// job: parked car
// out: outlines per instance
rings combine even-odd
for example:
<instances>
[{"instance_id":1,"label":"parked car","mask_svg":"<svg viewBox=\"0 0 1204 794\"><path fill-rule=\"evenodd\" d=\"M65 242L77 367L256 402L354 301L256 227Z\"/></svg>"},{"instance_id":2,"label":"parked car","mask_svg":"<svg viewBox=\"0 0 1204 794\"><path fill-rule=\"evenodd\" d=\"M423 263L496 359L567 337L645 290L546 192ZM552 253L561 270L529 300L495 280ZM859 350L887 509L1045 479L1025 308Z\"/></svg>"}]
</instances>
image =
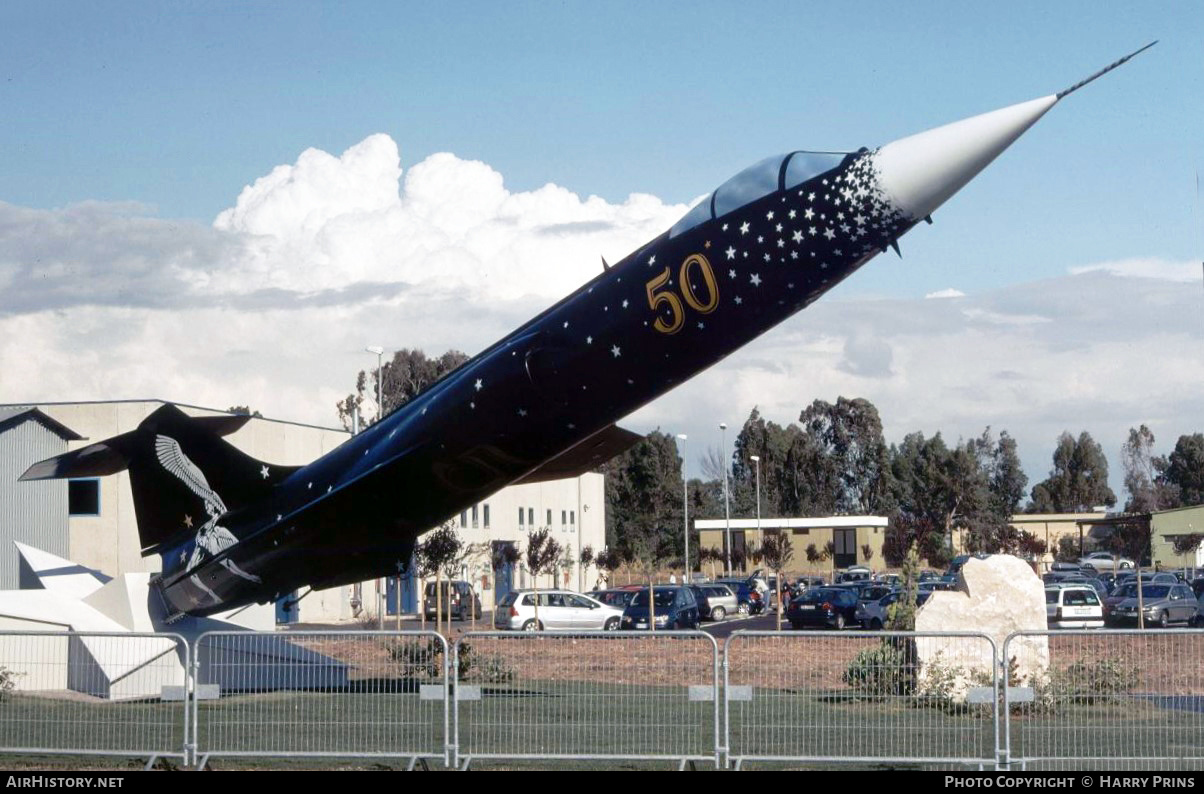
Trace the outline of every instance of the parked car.
<instances>
[{"instance_id":1,"label":"parked car","mask_svg":"<svg viewBox=\"0 0 1204 794\"><path fill-rule=\"evenodd\" d=\"M1198 603L1190 587L1180 584L1152 584L1142 586L1142 605L1146 624L1153 623L1165 629L1170 623L1191 622L1196 619ZM1118 622L1136 622L1138 618L1138 598L1134 596L1121 601L1111 612L1112 619Z\"/></svg>"},{"instance_id":2,"label":"parked car","mask_svg":"<svg viewBox=\"0 0 1204 794\"><path fill-rule=\"evenodd\" d=\"M852 566L842 571L838 572L834 578L834 584L839 583L869 581L873 578L873 572L867 567L863 566Z\"/></svg>"},{"instance_id":3,"label":"parked car","mask_svg":"<svg viewBox=\"0 0 1204 794\"><path fill-rule=\"evenodd\" d=\"M686 586L657 586L653 588L650 609L650 594L647 589L639 591L623 613L621 624L622 630L649 630L650 612L656 628L665 630L698 628L700 621L698 605L692 589Z\"/></svg>"},{"instance_id":4,"label":"parked car","mask_svg":"<svg viewBox=\"0 0 1204 794\"><path fill-rule=\"evenodd\" d=\"M852 589L829 586L809 589L792 601L787 611L787 618L794 629L800 629L810 626L820 626L831 627L839 630L856 621L857 597Z\"/></svg>"},{"instance_id":5,"label":"parked car","mask_svg":"<svg viewBox=\"0 0 1204 794\"><path fill-rule=\"evenodd\" d=\"M939 580L941 576L938 572L928 570L920 572L917 578L917 583L923 583L931 581Z\"/></svg>"},{"instance_id":6,"label":"parked car","mask_svg":"<svg viewBox=\"0 0 1204 794\"><path fill-rule=\"evenodd\" d=\"M901 586L902 582L901 575L894 573L879 573L874 576L874 581L894 587Z\"/></svg>"},{"instance_id":7,"label":"parked car","mask_svg":"<svg viewBox=\"0 0 1204 794\"><path fill-rule=\"evenodd\" d=\"M799 576L796 580L795 586L796 594L807 588L815 586L823 586L827 583L824 578L820 576Z\"/></svg>"},{"instance_id":8,"label":"parked car","mask_svg":"<svg viewBox=\"0 0 1204 794\"><path fill-rule=\"evenodd\" d=\"M1081 557L1078 562L1079 566L1085 568L1091 568L1096 571L1115 571L1134 568L1134 560L1122 557L1114 557L1111 553L1103 551L1096 551Z\"/></svg>"},{"instance_id":9,"label":"parked car","mask_svg":"<svg viewBox=\"0 0 1204 794\"><path fill-rule=\"evenodd\" d=\"M449 590L450 592L450 613L452 617L462 620L481 617L481 603L479 597L474 592L470 583L463 580L441 581L440 600L436 601L436 582L427 582L424 595L424 609L427 620L435 620L437 605L442 608L443 615L447 615L449 608Z\"/></svg>"},{"instance_id":10,"label":"parked car","mask_svg":"<svg viewBox=\"0 0 1204 794\"><path fill-rule=\"evenodd\" d=\"M606 605L620 609L625 609L635 595L636 590L618 589L608 589L606 590L589 591L586 595Z\"/></svg>"},{"instance_id":11,"label":"parked car","mask_svg":"<svg viewBox=\"0 0 1204 794\"><path fill-rule=\"evenodd\" d=\"M902 590L890 590L873 599L863 599L858 602L855 612L855 619L862 627L871 630L879 630L883 628L887 621L888 608L903 596Z\"/></svg>"},{"instance_id":12,"label":"parked car","mask_svg":"<svg viewBox=\"0 0 1204 794\"><path fill-rule=\"evenodd\" d=\"M1191 586L1198 599L1204 592L1204 577L1199 577L1191 581Z\"/></svg>"},{"instance_id":13,"label":"parked car","mask_svg":"<svg viewBox=\"0 0 1204 794\"><path fill-rule=\"evenodd\" d=\"M727 615L739 613L738 597L727 585L716 583L714 584L696 585L692 586L698 606L700 617L707 620L716 621L723 620Z\"/></svg>"},{"instance_id":14,"label":"parked car","mask_svg":"<svg viewBox=\"0 0 1204 794\"><path fill-rule=\"evenodd\" d=\"M969 559L985 559L988 555L984 553L977 553L970 555L959 555L953 558L945 575L951 575L955 576Z\"/></svg>"},{"instance_id":15,"label":"parked car","mask_svg":"<svg viewBox=\"0 0 1204 794\"><path fill-rule=\"evenodd\" d=\"M582 594L560 590L546 591L521 590L510 592L499 602L494 614L494 629L531 631L540 630L618 630L624 610L606 604ZM535 609L538 597L538 619Z\"/></svg>"},{"instance_id":16,"label":"parked car","mask_svg":"<svg viewBox=\"0 0 1204 794\"><path fill-rule=\"evenodd\" d=\"M1045 590L1047 610L1047 619L1049 628L1098 628L1104 625L1103 606L1097 592L1086 584L1067 584L1047 586Z\"/></svg>"},{"instance_id":17,"label":"parked car","mask_svg":"<svg viewBox=\"0 0 1204 794\"><path fill-rule=\"evenodd\" d=\"M884 584L873 583L868 586L861 588L859 594L859 601L876 601L882 598L888 594L899 589L899 588Z\"/></svg>"},{"instance_id":18,"label":"parked car","mask_svg":"<svg viewBox=\"0 0 1204 794\"><path fill-rule=\"evenodd\" d=\"M742 614L756 615L762 613L765 608L764 600L744 579L723 579L715 583L728 586L737 596L738 611Z\"/></svg>"},{"instance_id":19,"label":"parked car","mask_svg":"<svg viewBox=\"0 0 1204 794\"><path fill-rule=\"evenodd\" d=\"M1172 574L1164 572L1152 572L1146 571L1141 573L1141 580L1144 586L1148 584L1160 584L1173 585L1179 583L1179 579ZM1118 575L1116 582L1120 585L1132 583L1136 581L1138 575L1134 572L1127 572Z\"/></svg>"}]
</instances>

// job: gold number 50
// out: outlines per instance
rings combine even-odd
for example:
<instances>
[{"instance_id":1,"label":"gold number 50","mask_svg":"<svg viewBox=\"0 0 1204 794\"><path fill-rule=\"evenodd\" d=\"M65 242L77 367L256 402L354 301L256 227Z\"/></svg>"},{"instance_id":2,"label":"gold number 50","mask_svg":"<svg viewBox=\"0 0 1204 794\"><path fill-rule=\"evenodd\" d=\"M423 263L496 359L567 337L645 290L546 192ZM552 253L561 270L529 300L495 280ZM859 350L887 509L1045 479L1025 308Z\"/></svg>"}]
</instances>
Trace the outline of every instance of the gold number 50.
<instances>
[{"instance_id":1,"label":"gold number 50","mask_svg":"<svg viewBox=\"0 0 1204 794\"><path fill-rule=\"evenodd\" d=\"M694 310L702 314L709 314L717 308L719 301L718 290L712 267L706 257L701 254L692 254L683 261L679 271L679 282L685 302ZM670 317L669 321L658 315L652 326L659 332L667 334L676 334L684 325L685 320L683 302L674 292L667 290L657 292L668 283L670 276L670 269L667 265L663 272L645 284L650 308L655 312L661 304L667 304ZM691 269L696 266L701 272L702 279L706 287L707 298L706 302L700 301L694 287L690 281Z\"/></svg>"}]
</instances>

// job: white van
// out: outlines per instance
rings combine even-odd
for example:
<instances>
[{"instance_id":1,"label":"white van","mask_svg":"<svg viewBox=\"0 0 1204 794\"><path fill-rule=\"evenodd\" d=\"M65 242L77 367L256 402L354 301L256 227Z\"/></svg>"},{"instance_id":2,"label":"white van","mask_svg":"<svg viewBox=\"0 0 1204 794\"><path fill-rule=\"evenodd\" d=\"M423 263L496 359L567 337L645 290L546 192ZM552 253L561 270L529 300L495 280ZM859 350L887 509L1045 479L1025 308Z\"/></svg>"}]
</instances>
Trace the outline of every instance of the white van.
<instances>
[{"instance_id":1,"label":"white van","mask_svg":"<svg viewBox=\"0 0 1204 794\"><path fill-rule=\"evenodd\" d=\"M1104 623L1102 602L1094 589L1087 585L1075 584L1046 586L1047 619L1049 628L1094 628L1103 627Z\"/></svg>"}]
</instances>

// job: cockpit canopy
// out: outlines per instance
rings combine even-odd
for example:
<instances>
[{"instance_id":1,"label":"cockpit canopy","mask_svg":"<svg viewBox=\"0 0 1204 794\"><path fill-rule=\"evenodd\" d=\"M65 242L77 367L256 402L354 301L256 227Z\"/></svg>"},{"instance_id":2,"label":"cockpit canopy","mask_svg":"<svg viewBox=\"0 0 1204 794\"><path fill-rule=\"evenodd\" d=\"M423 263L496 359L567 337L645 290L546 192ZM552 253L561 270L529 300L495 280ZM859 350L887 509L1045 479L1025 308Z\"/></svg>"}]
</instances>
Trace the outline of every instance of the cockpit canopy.
<instances>
[{"instance_id":1,"label":"cockpit canopy","mask_svg":"<svg viewBox=\"0 0 1204 794\"><path fill-rule=\"evenodd\" d=\"M670 229L671 238L706 221L725 215L777 190L790 188L838 166L849 152L822 152L797 151L767 158L738 173L697 204Z\"/></svg>"}]
</instances>

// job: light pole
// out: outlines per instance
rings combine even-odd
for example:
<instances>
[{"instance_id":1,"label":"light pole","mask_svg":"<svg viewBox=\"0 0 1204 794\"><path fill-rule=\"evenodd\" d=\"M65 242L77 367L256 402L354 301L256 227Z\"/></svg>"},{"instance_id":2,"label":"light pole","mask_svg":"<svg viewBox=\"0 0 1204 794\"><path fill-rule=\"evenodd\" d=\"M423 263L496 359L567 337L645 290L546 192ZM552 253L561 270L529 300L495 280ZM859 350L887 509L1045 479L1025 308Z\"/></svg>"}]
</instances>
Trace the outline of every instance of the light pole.
<instances>
[{"instance_id":1,"label":"light pole","mask_svg":"<svg viewBox=\"0 0 1204 794\"><path fill-rule=\"evenodd\" d=\"M685 443L688 438L686 434L677 434L676 438L682 443L682 465L683 487L683 513L684 535L684 575L688 585L691 581L691 570L689 562L689 536L688 513L688 483L686 473Z\"/></svg>"},{"instance_id":2,"label":"light pole","mask_svg":"<svg viewBox=\"0 0 1204 794\"><path fill-rule=\"evenodd\" d=\"M761 520L759 494L759 464L760 458L756 455L751 455L750 460L754 462L755 468L756 494L756 509L757 527L758 533L761 533ZM760 536L759 540L763 545L764 538Z\"/></svg>"},{"instance_id":3,"label":"light pole","mask_svg":"<svg viewBox=\"0 0 1204 794\"><path fill-rule=\"evenodd\" d=\"M723 479L725 514L725 535L724 540L725 568L727 575L731 575L731 557L730 552L731 546L730 510L726 450L726 423L721 422L719 426L722 432L722 440L721 459L723 466Z\"/></svg>"},{"instance_id":4,"label":"light pole","mask_svg":"<svg viewBox=\"0 0 1204 794\"><path fill-rule=\"evenodd\" d=\"M367 346L365 351L376 355L378 359L377 378L377 421L379 421L383 412L382 407L382 387L381 378L383 347L377 346ZM377 584L379 611L378 628L383 631L384 614L387 610L387 593L383 588L383 581L378 579ZM397 580L397 605L398 619L400 622L400 593L401 581L399 576ZM418 608L422 608L421 603ZM420 590L422 583L420 581Z\"/></svg>"}]
</instances>

